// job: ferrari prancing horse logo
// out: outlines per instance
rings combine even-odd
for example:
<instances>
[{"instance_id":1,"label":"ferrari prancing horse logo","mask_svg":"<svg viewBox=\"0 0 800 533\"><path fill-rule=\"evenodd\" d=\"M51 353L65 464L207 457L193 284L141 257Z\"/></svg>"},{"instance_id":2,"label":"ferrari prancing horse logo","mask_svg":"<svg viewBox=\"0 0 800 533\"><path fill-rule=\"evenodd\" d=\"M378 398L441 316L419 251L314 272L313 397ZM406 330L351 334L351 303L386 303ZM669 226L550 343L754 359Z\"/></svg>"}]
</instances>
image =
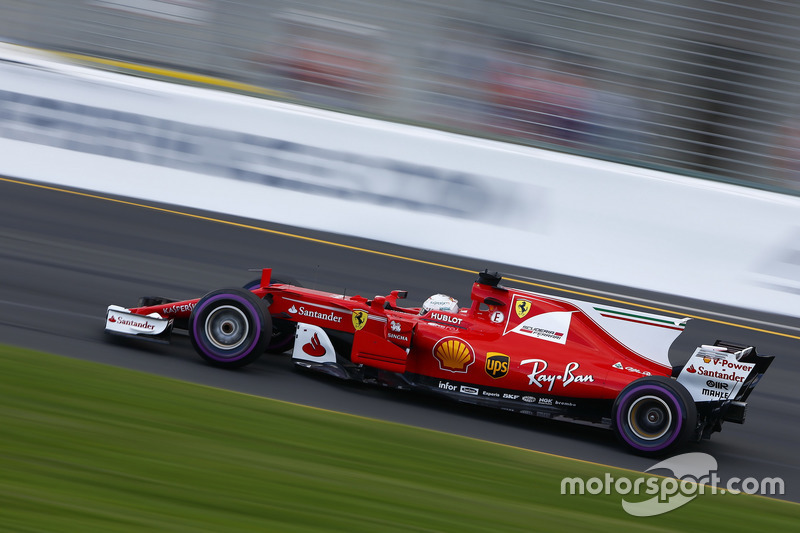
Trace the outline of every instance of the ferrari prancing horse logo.
<instances>
[{"instance_id":1,"label":"ferrari prancing horse logo","mask_svg":"<svg viewBox=\"0 0 800 533\"><path fill-rule=\"evenodd\" d=\"M368 316L368 312L363 310L354 310L352 314L352 322L356 332L364 328L367 322Z\"/></svg>"},{"instance_id":2,"label":"ferrari prancing horse logo","mask_svg":"<svg viewBox=\"0 0 800 533\"><path fill-rule=\"evenodd\" d=\"M531 309L532 303L527 300L520 299L516 302L515 307L516 312L517 316L521 319L525 317Z\"/></svg>"}]
</instances>

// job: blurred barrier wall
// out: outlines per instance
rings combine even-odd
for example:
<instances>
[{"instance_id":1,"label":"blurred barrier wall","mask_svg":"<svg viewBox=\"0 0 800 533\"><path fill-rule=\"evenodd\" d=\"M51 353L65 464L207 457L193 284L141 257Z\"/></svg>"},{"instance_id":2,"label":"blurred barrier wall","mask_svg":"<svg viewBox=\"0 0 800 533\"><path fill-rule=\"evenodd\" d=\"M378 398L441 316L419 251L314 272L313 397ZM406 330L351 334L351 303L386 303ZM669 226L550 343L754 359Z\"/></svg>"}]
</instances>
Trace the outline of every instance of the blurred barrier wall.
<instances>
[{"instance_id":1,"label":"blurred barrier wall","mask_svg":"<svg viewBox=\"0 0 800 533\"><path fill-rule=\"evenodd\" d=\"M133 77L52 61L51 56L0 44L0 175L191 207L470 257L476 271L500 263L799 317L797 226L800 198L537 149L222 92ZM267 257L281 250L263 250Z\"/></svg>"},{"instance_id":2,"label":"blurred barrier wall","mask_svg":"<svg viewBox=\"0 0 800 533\"><path fill-rule=\"evenodd\" d=\"M0 0L0 40L198 73L277 90L289 101L545 148L800 195L800 54L800 4L794 2L694 0L649 1L633 0L409 0L398 2L382 0Z\"/></svg>"}]
</instances>

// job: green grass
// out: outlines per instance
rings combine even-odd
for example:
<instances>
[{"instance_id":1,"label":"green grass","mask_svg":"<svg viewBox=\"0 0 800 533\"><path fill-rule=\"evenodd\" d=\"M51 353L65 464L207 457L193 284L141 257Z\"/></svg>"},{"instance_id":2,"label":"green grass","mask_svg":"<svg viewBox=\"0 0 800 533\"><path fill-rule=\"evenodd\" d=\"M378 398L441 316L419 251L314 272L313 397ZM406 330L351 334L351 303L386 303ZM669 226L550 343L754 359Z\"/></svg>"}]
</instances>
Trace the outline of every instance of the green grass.
<instances>
[{"instance_id":1,"label":"green grass","mask_svg":"<svg viewBox=\"0 0 800 533\"><path fill-rule=\"evenodd\" d=\"M472 532L589 531L680 531L706 529L725 531L795 531L800 523L800 505L744 495L706 495L659 517L635 518L622 511L619 495L561 496L560 482L564 476L638 476L628 472L426 430L308 408L72 359L0 346L0 530L6 532L157 532L434 531Z\"/></svg>"}]
</instances>

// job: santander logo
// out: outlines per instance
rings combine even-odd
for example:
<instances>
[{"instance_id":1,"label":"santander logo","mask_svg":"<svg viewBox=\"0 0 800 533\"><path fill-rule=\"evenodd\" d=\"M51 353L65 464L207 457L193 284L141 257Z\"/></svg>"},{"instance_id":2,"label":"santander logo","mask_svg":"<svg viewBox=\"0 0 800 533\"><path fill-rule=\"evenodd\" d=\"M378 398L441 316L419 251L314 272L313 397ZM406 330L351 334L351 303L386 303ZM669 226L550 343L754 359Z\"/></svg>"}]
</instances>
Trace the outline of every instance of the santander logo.
<instances>
[{"instance_id":1,"label":"santander logo","mask_svg":"<svg viewBox=\"0 0 800 533\"><path fill-rule=\"evenodd\" d=\"M302 348L303 352L313 357L323 357L326 353L326 349L321 345L317 334L315 333L311 339L310 342L305 344Z\"/></svg>"},{"instance_id":2,"label":"santander logo","mask_svg":"<svg viewBox=\"0 0 800 533\"><path fill-rule=\"evenodd\" d=\"M128 326L148 330L154 330L155 326L151 324L143 317L141 321L136 321L132 319L128 319L123 317L116 317L112 315L108 318L108 322L112 323L116 323L122 326Z\"/></svg>"}]
</instances>

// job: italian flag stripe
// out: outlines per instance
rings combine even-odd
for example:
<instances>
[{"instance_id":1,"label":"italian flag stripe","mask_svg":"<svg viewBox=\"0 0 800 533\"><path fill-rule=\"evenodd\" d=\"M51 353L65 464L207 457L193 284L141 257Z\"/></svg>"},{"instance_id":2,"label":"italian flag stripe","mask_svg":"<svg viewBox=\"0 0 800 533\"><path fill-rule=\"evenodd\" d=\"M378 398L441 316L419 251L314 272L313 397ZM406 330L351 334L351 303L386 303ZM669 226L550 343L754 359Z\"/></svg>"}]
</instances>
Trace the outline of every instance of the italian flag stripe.
<instances>
[{"instance_id":1,"label":"italian flag stripe","mask_svg":"<svg viewBox=\"0 0 800 533\"><path fill-rule=\"evenodd\" d=\"M686 326L678 324L674 320L654 318L647 316L643 316L632 313L630 313L596 307L594 309L599 312L604 317L630 321L655 326L679 330L683 330Z\"/></svg>"}]
</instances>

